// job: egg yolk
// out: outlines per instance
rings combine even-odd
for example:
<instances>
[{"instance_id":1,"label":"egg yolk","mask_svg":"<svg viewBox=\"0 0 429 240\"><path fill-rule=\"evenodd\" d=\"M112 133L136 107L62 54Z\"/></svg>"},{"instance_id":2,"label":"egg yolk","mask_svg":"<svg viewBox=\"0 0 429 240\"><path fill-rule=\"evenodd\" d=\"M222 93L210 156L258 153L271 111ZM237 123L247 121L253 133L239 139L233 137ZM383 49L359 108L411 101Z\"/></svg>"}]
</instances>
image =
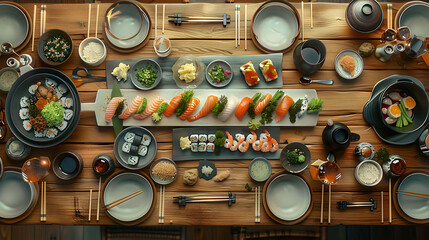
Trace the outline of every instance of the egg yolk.
<instances>
[{"instance_id":1,"label":"egg yolk","mask_svg":"<svg viewBox=\"0 0 429 240\"><path fill-rule=\"evenodd\" d=\"M409 109L413 109L416 105L416 104L415 100L411 97L408 97L404 99L404 103L405 107Z\"/></svg>"},{"instance_id":2,"label":"egg yolk","mask_svg":"<svg viewBox=\"0 0 429 240\"><path fill-rule=\"evenodd\" d=\"M398 105L392 105L389 109L390 113L394 116L399 116L401 113L401 111Z\"/></svg>"}]
</instances>

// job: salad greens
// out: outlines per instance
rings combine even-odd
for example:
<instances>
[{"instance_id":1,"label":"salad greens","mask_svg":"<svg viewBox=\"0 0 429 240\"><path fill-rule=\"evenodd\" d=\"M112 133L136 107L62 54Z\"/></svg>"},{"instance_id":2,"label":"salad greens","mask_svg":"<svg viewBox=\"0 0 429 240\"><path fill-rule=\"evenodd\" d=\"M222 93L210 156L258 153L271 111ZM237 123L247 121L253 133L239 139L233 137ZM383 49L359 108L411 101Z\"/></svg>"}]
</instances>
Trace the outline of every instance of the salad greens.
<instances>
[{"instance_id":1,"label":"salad greens","mask_svg":"<svg viewBox=\"0 0 429 240\"><path fill-rule=\"evenodd\" d=\"M322 99L314 98L309 102L308 110L307 108L307 113L313 113L321 111L322 109L323 100Z\"/></svg>"},{"instance_id":2,"label":"salad greens","mask_svg":"<svg viewBox=\"0 0 429 240\"><path fill-rule=\"evenodd\" d=\"M122 102L119 104L114 116L112 118L112 122L115 134L115 135L119 135L123 128L123 120L118 118L119 117L117 116L121 114L124 107L124 102ZM123 96L119 87L116 80L114 83L111 93L111 98L117 97L121 97Z\"/></svg>"},{"instance_id":3,"label":"salad greens","mask_svg":"<svg viewBox=\"0 0 429 240\"><path fill-rule=\"evenodd\" d=\"M182 115L186 110L190 101L192 98L194 94L192 90L187 90L189 91L186 91L180 101L178 106L175 111L176 116L178 117Z\"/></svg>"},{"instance_id":4,"label":"salad greens","mask_svg":"<svg viewBox=\"0 0 429 240\"><path fill-rule=\"evenodd\" d=\"M66 60L70 53L71 47L69 42L65 39L59 35L49 37L43 47L44 56L50 61L57 62L62 62Z\"/></svg>"},{"instance_id":5,"label":"salad greens","mask_svg":"<svg viewBox=\"0 0 429 240\"><path fill-rule=\"evenodd\" d=\"M208 72L208 74L211 78L213 83L224 83L228 76L226 75L224 70L221 66L217 64Z\"/></svg>"},{"instance_id":6,"label":"salad greens","mask_svg":"<svg viewBox=\"0 0 429 240\"><path fill-rule=\"evenodd\" d=\"M214 142L215 148L215 152L217 155L220 154L220 151L223 147L225 145L226 139L225 135L223 131L218 130L215 134L216 140Z\"/></svg>"},{"instance_id":7,"label":"salad greens","mask_svg":"<svg viewBox=\"0 0 429 240\"><path fill-rule=\"evenodd\" d=\"M61 124L63 120L65 110L64 109L58 102L53 101L48 103L44 106L44 107L41 112L42 117L46 120L47 124L48 127L52 127Z\"/></svg>"},{"instance_id":8,"label":"salad greens","mask_svg":"<svg viewBox=\"0 0 429 240\"><path fill-rule=\"evenodd\" d=\"M139 68L136 73L137 79L144 87L151 87L155 82L158 76L154 69L153 69L149 66L144 66L140 68Z\"/></svg>"},{"instance_id":9,"label":"salad greens","mask_svg":"<svg viewBox=\"0 0 429 240\"><path fill-rule=\"evenodd\" d=\"M256 105L258 101L262 99L262 101L265 97L265 96L261 98L261 92L260 94L259 92L255 94L252 98L253 102L251 103L249 103L248 109L248 113L251 118L254 119L256 116L254 112L254 108Z\"/></svg>"},{"instance_id":10,"label":"salad greens","mask_svg":"<svg viewBox=\"0 0 429 240\"><path fill-rule=\"evenodd\" d=\"M270 123L272 122L272 116L278 104L278 100L284 95L284 92L280 90L278 90L274 95L267 105L263 110L261 114L261 121L260 119L261 124Z\"/></svg>"},{"instance_id":11,"label":"salad greens","mask_svg":"<svg viewBox=\"0 0 429 240\"><path fill-rule=\"evenodd\" d=\"M217 116L222 112L226 105L228 101L227 97L223 95L222 95L216 103L212 110L210 111L216 116Z\"/></svg>"}]
</instances>

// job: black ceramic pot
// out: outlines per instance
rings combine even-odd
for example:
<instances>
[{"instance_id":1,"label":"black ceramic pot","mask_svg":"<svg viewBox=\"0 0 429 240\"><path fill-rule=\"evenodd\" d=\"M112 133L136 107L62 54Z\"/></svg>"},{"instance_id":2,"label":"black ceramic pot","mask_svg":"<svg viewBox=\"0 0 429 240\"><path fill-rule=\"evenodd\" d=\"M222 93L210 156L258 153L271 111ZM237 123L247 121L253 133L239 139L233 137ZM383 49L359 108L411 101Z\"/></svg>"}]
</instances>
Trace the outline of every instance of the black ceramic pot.
<instances>
[{"instance_id":1,"label":"black ceramic pot","mask_svg":"<svg viewBox=\"0 0 429 240\"><path fill-rule=\"evenodd\" d=\"M325 128L322 134L322 138L323 142L328 148L330 150L343 150L347 148L353 140L354 141L359 141L360 137L358 134L353 133L352 134L350 130L345 124L337 122L328 122L328 124Z\"/></svg>"}]
</instances>

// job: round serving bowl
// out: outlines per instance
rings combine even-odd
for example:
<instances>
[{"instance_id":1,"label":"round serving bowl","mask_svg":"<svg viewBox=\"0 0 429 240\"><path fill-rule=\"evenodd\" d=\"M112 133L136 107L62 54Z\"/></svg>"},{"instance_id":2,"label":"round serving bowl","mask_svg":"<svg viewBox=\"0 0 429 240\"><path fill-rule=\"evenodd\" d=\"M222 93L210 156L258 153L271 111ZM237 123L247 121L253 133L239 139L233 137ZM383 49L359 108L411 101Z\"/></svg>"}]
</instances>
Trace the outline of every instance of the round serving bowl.
<instances>
[{"instance_id":1,"label":"round serving bowl","mask_svg":"<svg viewBox=\"0 0 429 240\"><path fill-rule=\"evenodd\" d=\"M71 56L73 52L73 48L74 48L72 39L70 35L64 31L59 29L51 29L47 31L40 37L40 38L38 42L38 46L37 48L38 54L41 60L45 63L52 66L57 66L62 64L66 62ZM45 44L49 38L50 38L55 36L59 36L68 41L70 47L70 51L68 55L63 61L59 62L55 62L47 59L44 53L44 48Z\"/></svg>"},{"instance_id":2,"label":"round serving bowl","mask_svg":"<svg viewBox=\"0 0 429 240\"><path fill-rule=\"evenodd\" d=\"M372 160L366 160L362 161L356 166L355 171L355 177L358 182L362 185L370 187L372 186L376 186L382 180L383 176L383 171L381 166L376 161ZM379 171L379 175L376 181L372 183L366 183L361 180L359 176L359 171L363 164L372 164L376 166L376 167Z\"/></svg>"},{"instance_id":3,"label":"round serving bowl","mask_svg":"<svg viewBox=\"0 0 429 240\"><path fill-rule=\"evenodd\" d=\"M215 60L209 63L206 68L205 72L205 76L208 83L214 87L221 88L226 86L230 83L233 78L233 71L231 66L228 62L218 59L220 60ZM224 71L227 70L231 72L224 82L221 83L213 82L214 81L209 74L209 70L210 71L217 65L219 65Z\"/></svg>"},{"instance_id":4,"label":"round serving bowl","mask_svg":"<svg viewBox=\"0 0 429 240\"><path fill-rule=\"evenodd\" d=\"M429 3L421 1L409 1L404 4L398 11L395 17L395 28L406 26L411 30L411 37L415 35L419 37L429 37L429 31L428 27L429 21Z\"/></svg>"},{"instance_id":5,"label":"round serving bowl","mask_svg":"<svg viewBox=\"0 0 429 240\"><path fill-rule=\"evenodd\" d=\"M130 77L132 82L135 87L141 90L150 90L154 88L161 82L162 76L162 70L159 64L153 60L149 59L144 59L137 62L137 63L133 65L130 72L129 71ZM157 77L156 79L152 86L148 87L144 86L139 82L136 74L141 67L147 67L145 66L149 66L157 73Z\"/></svg>"},{"instance_id":6,"label":"round serving bowl","mask_svg":"<svg viewBox=\"0 0 429 240\"><path fill-rule=\"evenodd\" d=\"M0 44L5 43L11 43L14 48L16 52L20 51L29 41L31 37L32 27L32 20L25 8L18 4L13 2L7 1L2 1L0 4L0 14L1 18L0 25Z\"/></svg>"},{"instance_id":7,"label":"round serving bowl","mask_svg":"<svg viewBox=\"0 0 429 240\"><path fill-rule=\"evenodd\" d=\"M282 149L280 157L280 161L283 168L289 172L294 173L299 173L305 170L309 164L311 160L311 153L310 151L305 144L298 142L292 142L287 145ZM305 161L302 163L290 163L287 159L287 153L291 151L295 151L295 149L297 149L302 152L305 157Z\"/></svg>"},{"instance_id":8,"label":"round serving bowl","mask_svg":"<svg viewBox=\"0 0 429 240\"><path fill-rule=\"evenodd\" d=\"M248 168L249 174L250 177L254 180L258 182L262 182L267 180L271 175L272 171L272 168L270 163L266 158L260 157L256 157L258 158L253 159L250 164ZM267 175L262 178L257 178L253 175L251 171L251 167L258 162L264 162L268 167L268 171Z\"/></svg>"},{"instance_id":9,"label":"round serving bowl","mask_svg":"<svg viewBox=\"0 0 429 240\"><path fill-rule=\"evenodd\" d=\"M81 60L86 64L90 66L97 66L104 62L104 59L105 61L107 55L107 51L105 45L101 39L94 37L88 37L81 42L79 46L79 55ZM89 62L84 58L83 53L84 48L91 42L94 42L102 45L103 49L103 54L101 58L94 62Z\"/></svg>"},{"instance_id":10,"label":"round serving bowl","mask_svg":"<svg viewBox=\"0 0 429 240\"><path fill-rule=\"evenodd\" d=\"M205 64L198 58L192 55L188 55L186 56L180 57L172 67L173 77L178 87L184 89L192 89L197 87L201 84L204 79L205 69ZM181 67L181 66L186 64L190 64L192 63L193 65L196 69L196 77L192 82L188 83L187 83L183 80L179 79L180 75L178 71Z\"/></svg>"},{"instance_id":11,"label":"round serving bowl","mask_svg":"<svg viewBox=\"0 0 429 240\"><path fill-rule=\"evenodd\" d=\"M362 58L356 51L350 50L342 50L336 57L334 61L334 63L335 69L338 75L343 78L348 80L352 80L358 78L361 74L363 71L364 67L364 63ZM347 71L343 69L340 63L340 60L347 55L352 56L355 62L355 68L353 77L348 71Z\"/></svg>"},{"instance_id":12,"label":"round serving bowl","mask_svg":"<svg viewBox=\"0 0 429 240\"><path fill-rule=\"evenodd\" d=\"M83 162L82 158L78 153L71 151L66 151L57 155L53 161L52 165L52 169L54 173L59 179L66 180L71 180L75 178L81 173L83 166ZM75 169L73 172L69 173L65 172L65 169L62 169L62 164L61 166L62 160L67 157L68 157L74 160L76 165Z\"/></svg>"},{"instance_id":13,"label":"round serving bowl","mask_svg":"<svg viewBox=\"0 0 429 240\"><path fill-rule=\"evenodd\" d=\"M175 181L178 175L178 170L179 170L175 162L172 160L168 158L160 158L153 161L150 168L150 177L157 183L161 185L167 185ZM155 176L152 172L154 166L162 162L172 163L176 170L176 172L175 176L171 179L167 180L163 180Z\"/></svg>"}]
</instances>

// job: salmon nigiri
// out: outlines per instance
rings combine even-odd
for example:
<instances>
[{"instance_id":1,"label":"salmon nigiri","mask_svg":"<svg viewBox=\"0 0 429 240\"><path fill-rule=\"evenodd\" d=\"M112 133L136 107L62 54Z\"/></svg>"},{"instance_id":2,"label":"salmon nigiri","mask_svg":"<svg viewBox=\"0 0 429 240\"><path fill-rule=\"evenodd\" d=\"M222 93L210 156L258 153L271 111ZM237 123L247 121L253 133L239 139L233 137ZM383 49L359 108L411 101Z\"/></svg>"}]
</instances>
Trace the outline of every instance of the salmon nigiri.
<instances>
[{"instance_id":1,"label":"salmon nigiri","mask_svg":"<svg viewBox=\"0 0 429 240\"><path fill-rule=\"evenodd\" d=\"M200 102L199 98L193 97L190 101L186 110L185 111L180 117L181 120L185 120L186 119L193 113Z\"/></svg>"},{"instance_id":2,"label":"salmon nigiri","mask_svg":"<svg viewBox=\"0 0 429 240\"><path fill-rule=\"evenodd\" d=\"M241 120L247 111L249 107L249 104L253 102L253 99L249 97L244 97L239 104L235 112L235 116L240 120Z\"/></svg>"},{"instance_id":3,"label":"salmon nigiri","mask_svg":"<svg viewBox=\"0 0 429 240\"><path fill-rule=\"evenodd\" d=\"M181 95L176 96L171 100L166 109L163 113L165 117L170 117L174 112L178 106L180 101L184 95L184 93L179 94Z\"/></svg>"},{"instance_id":4,"label":"salmon nigiri","mask_svg":"<svg viewBox=\"0 0 429 240\"><path fill-rule=\"evenodd\" d=\"M156 98L151 101L151 102L142 113L138 115L134 115L133 118L139 120L141 120L153 114L157 109L160 104L164 102L164 100L158 96Z\"/></svg>"},{"instance_id":5,"label":"salmon nigiri","mask_svg":"<svg viewBox=\"0 0 429 240\"><path fill-rule=\"evenodd\" d=\"M108 104L106 109L105 118L106 122L110 122L115 113L117 108L118 108L119 104L125 100L125 98L121 97L113 97Z\"/></svg>"},{"instance_id":6,"label":"salmon nigiri","mask_svg":"<svg viewBox=\"0 0 429 240\"><path fill-rule=\"evenodd\" d=\"M189 121L193 121L205 116L209 114L217 102L219 98L217 96L213 95L209 95L204 105L200 111L195 115L186 119Z\"/></svg>"},{"instance_id":7,"label":"salmon nigiri","mask_svg":"<svg viewBox=\"0 0 429 240\"><path fill-rule=\"evenodd\" d=\"M263 110L267 105L271 99L272 98L272 94L268 93L265 97L256 104L254 110L255 115L257 115L261 114Z\"/></svg>"},{"instance_id":8,"label":"salmon nigiri","mask_svg":"<svg viewBox=\"0 0 429 240\"><path fill-rule=\"evenodd\" d=\"M136 96L128 105L124 112L120 115L117 117L120 119L126 119L128 118L136 112L140 106L143 100L143 98L139 96Z\"/></svg>"},{"instance_id":9,"label":"salmon nigiri","mask_svg":"<svg viewBox=\"0 0 429 240\"><path fill-rule=\"evenodd\" d=\"M274 118L276 122L278 122L282 120L285 116L289 109L292 105L294 102L294 100L289 96L287 95L283 97L283 98L276 110L276 113Z\"/></svg>"}]
</instances>

